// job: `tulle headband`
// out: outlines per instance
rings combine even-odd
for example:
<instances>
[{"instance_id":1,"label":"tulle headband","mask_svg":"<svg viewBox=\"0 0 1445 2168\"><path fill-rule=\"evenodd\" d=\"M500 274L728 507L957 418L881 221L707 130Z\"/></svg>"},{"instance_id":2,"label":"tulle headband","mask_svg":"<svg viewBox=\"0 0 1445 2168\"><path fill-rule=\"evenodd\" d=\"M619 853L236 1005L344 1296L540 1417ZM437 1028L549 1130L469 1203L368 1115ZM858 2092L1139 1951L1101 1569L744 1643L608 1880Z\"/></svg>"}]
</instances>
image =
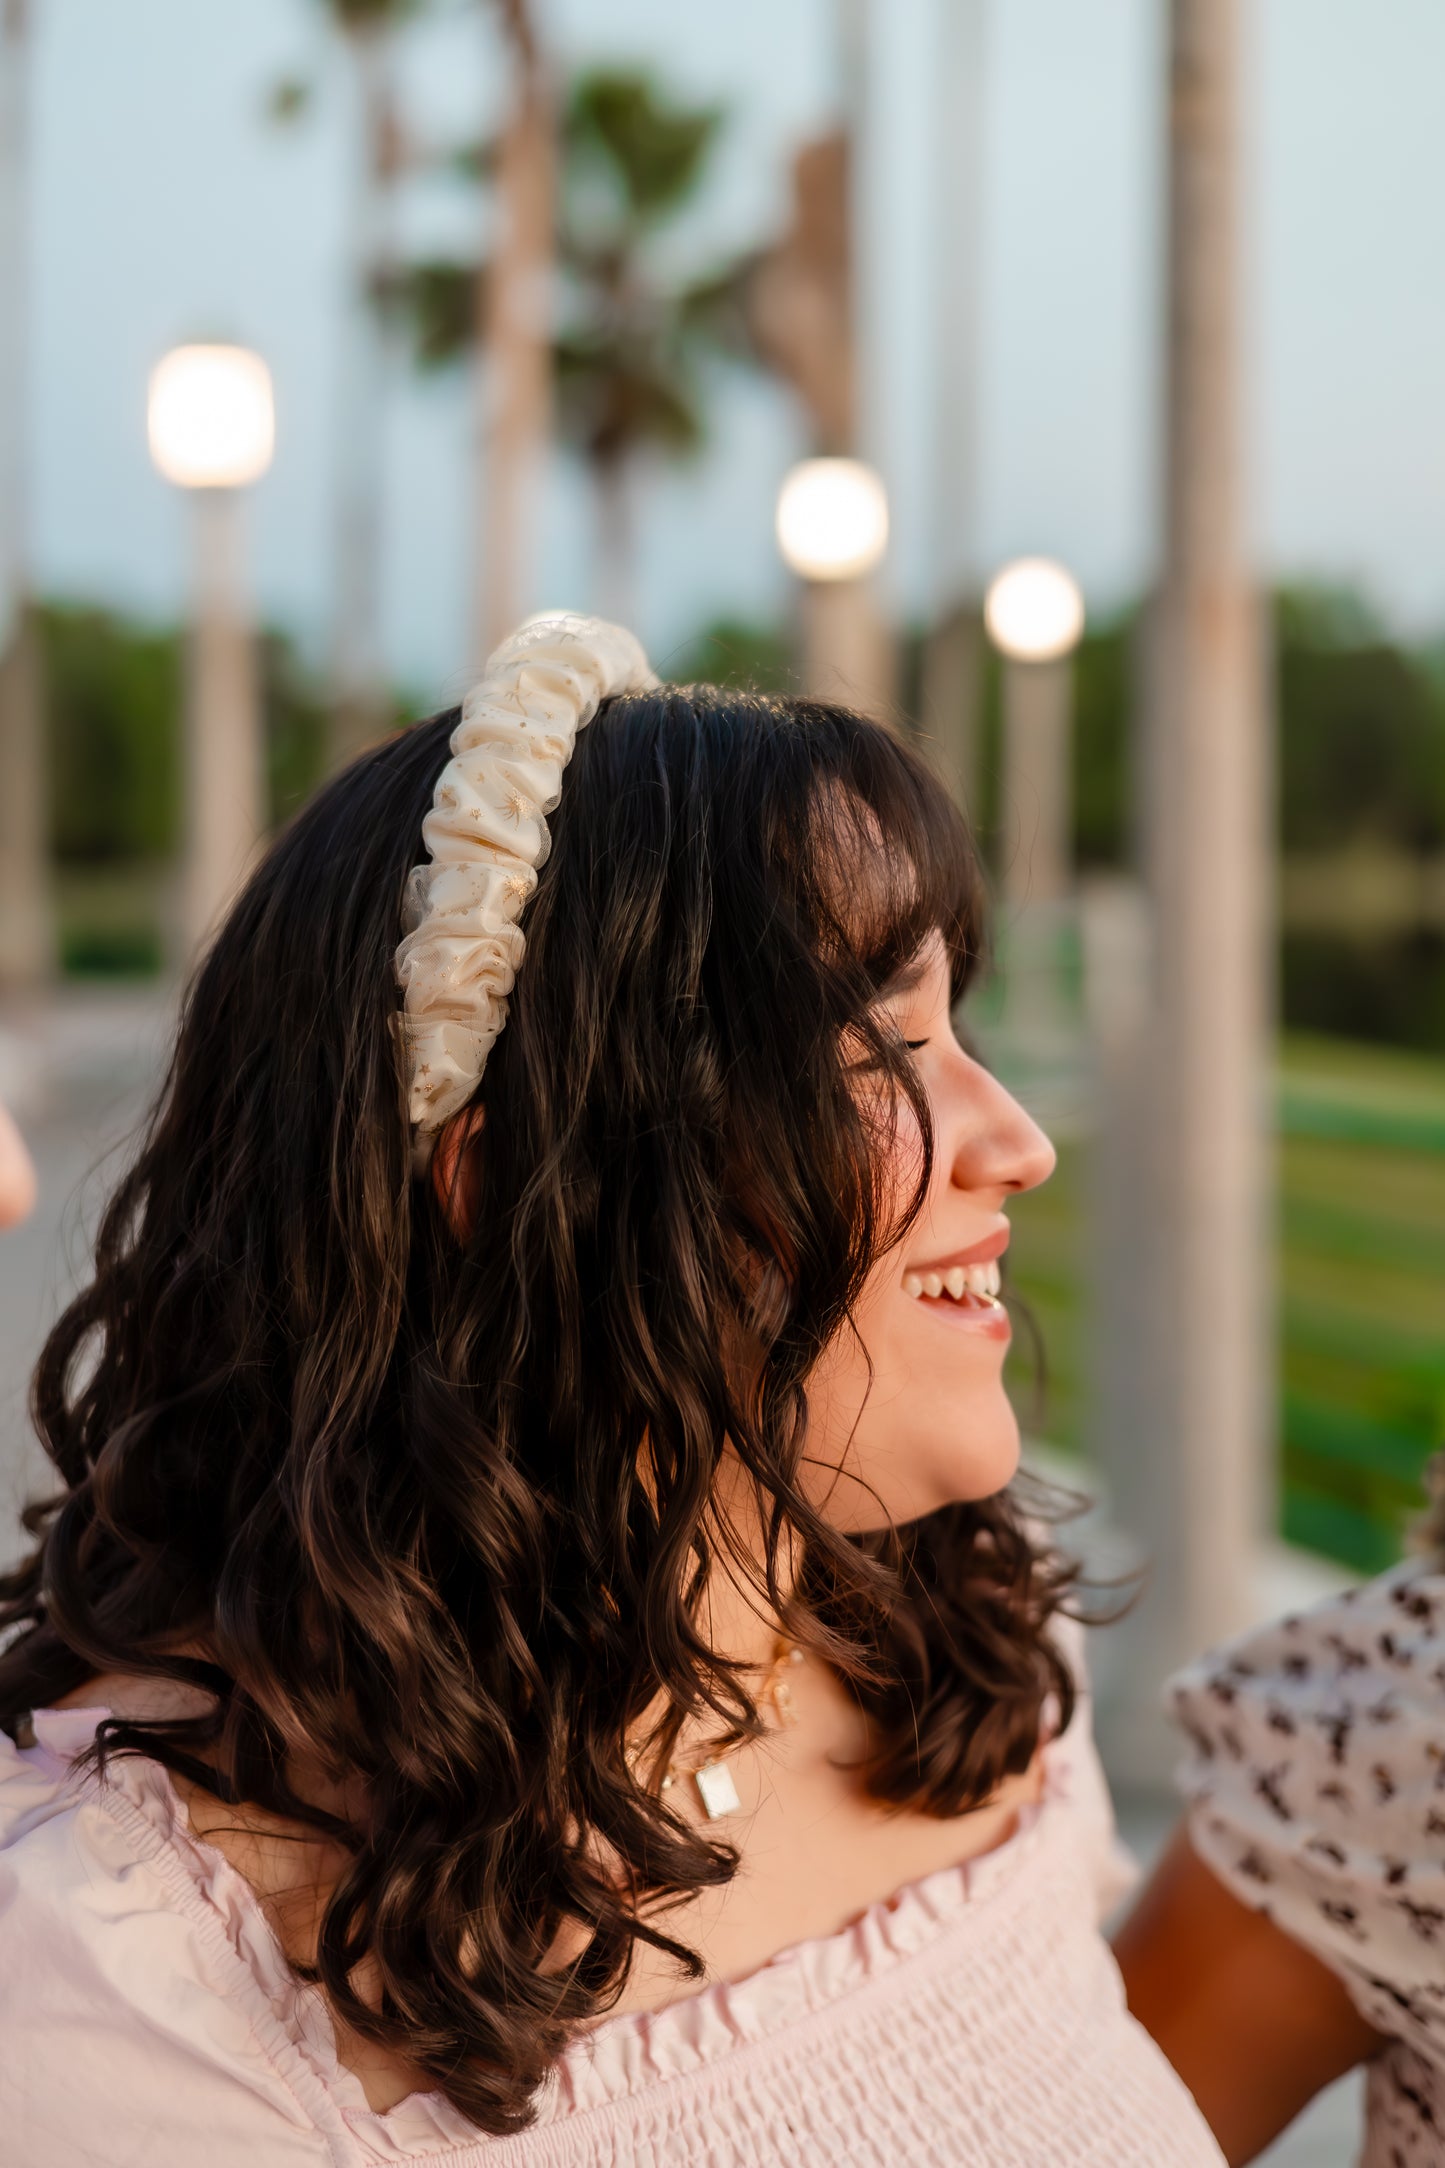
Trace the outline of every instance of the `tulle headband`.
<instances>
[{"instance_id":1,"label":"tulle headband","mask_svg":"<svg viewBox=\"0 0 1445 2168\"><path fill-rule=\"evenodd\" d=\"M395 970L404 995L402 1030L407 1057L414 1168L425 1171L440 1127L471 1097L507 1018L508 1000L526 944L519 923L551 844L544 817L555 809L577 734L610 696L650 689L658 683L635 636L618 627L579 615L532 621L497 648L465 702L422 832L431 863L414 868L407 883Z\"/></svg>"}]
</instances>

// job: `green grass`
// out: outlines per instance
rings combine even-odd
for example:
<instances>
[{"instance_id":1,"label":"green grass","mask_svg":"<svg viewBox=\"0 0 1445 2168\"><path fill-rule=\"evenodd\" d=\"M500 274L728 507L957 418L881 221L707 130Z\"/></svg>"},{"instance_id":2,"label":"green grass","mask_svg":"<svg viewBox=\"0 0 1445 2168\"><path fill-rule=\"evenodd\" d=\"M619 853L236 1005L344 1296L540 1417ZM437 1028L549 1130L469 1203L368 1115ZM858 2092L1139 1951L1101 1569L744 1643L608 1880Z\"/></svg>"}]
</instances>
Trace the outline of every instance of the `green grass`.
<instances>
[{"instance_id":1,"label":"green grass","mask_svg":"<svg viewBox=\"0 0 1445 2168\"><path fill-rule=\"evenodd\" d=\"M1282 1500L1284 1533L1368 1572L1398 1557L1407 1522L1419 1510L1424 1464L1445 1441L1445 1064L1422 1056L1311 1039L1288 1041L1282 1059L1280 1147Z\"/></svg>"},{"instance_id":2,"label":"green grass","mask_svg":"<svg viewBox=\"0 0 1445 2168\"><path fill-rule=\"evenodd\" d=\"M1280 1456L1282 1532L1290 1539L1369 1573L1399 1557L1408 1522L1421 1506L1424 1463L1445 1443L1445 1061L1369 1046L1292 1036L1280 1053L1278 1154ZM1026 1335L1011 1363L1011 1378L1027 1421L1065 1448L1082 1448L1086 1418L1082 1288L1087 1141L1068 1141L1053 1183L1014 1208L1013 1280L1041 1326L1048 1357L1046 1405L1036 1412Z\"/></svg>"}]
</instances>

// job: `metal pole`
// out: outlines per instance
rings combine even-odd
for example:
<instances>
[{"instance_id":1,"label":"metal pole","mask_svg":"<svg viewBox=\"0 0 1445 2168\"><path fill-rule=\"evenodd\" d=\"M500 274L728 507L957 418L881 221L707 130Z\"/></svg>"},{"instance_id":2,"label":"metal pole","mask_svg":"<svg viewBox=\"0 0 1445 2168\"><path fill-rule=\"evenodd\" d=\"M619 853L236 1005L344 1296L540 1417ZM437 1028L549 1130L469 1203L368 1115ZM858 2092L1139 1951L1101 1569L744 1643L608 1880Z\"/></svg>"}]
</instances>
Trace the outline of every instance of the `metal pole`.
<instances>
[{"instance_id":1,"label":"metal pole","mask_svg":"<svg viewBox=\"0 0 1445 2168\"><path fill-rule=\"evenodd\" d=\"M803 690L809 697L841 704L876 719L892 723L896 711L895 650L869 578L833 580L802 580L799 595Z\"/></svg>"},{"instance_id":2,"label":"metal pole","mask_svg":"<svg viewBox=\"0 0 1445 2168\"><path fill-rule=\"evenodd\" d=\"M1116 1501L1143 1545L1151 1582L1132 1624L1126 1703L1115 1720L1120 1757L1139 1774L1159 1774L1165 1750L1155 1709L1158 1682L1172 1666L1239 1627L1250 1615L1252 1558L1266 1521L1271 1358L1267 1128L1268 731L1260 621L1244 565L1238 351L1238 0L1171 0L1169 230L1164 556L1147 669L1144 806L1153 942L1138 1236L1147 1258L1137 1359L1146 1359L1147 1431L1133 1438Z\"/></svg>"},{"instance_id":3,"label":"metal pole","mask_svg":"<svg viewBox=\"0 0 1445 2168\"><path fill-rule=\"evenodd\" d=\"M1008 1023L1011 1037L1020 1048L1036 1054L1060 1050L1066 1025L1062 951L1072 885L1071 759L1073 664L1066 656L1037 661L1008 657L1003 662L1004 816L1001 844Z\"/></svg>"},{"instance_id":4,"label":"metal pole","mask_svg":"<svg viewBox=\"0 0 1445 2168\"><path fill-rule=\"evenodd\" d=\"M28 602L25 520L26 498L27 162L26 158L28 9L25 0L0 0L0 985L28 986L43 982L54 968L54 933L50 886L41 676L36 627Z\"/></svg>"},{"instance_id":5,"label":"metal pole","mask_svg":"<svg viewBox=\"0 0 1445 2168\"><path fill-rule=\"evenodd\" d=\"M234 897L255 858L265 827L264 757L257 661L242 572L242 518L239 492L227 489L192 490L195 526L195 607L187 670L186 852L183 872L182 925L188 959L203 946Z\"/></svg>"},{"instance_id":6,"label":"metal pole","mask_svg":"<svg viewBox=\"0 0 1445 2168\"><path fill-rule=\"evenodd\" d=\"M1003 885L1005 902L1016 909L1057 907L1065 901L1071 886L1071 836L1073 664L1069 656L1040 662L1006 658L1003 667L1005 818Z\"/></svg>"}]
</instances>

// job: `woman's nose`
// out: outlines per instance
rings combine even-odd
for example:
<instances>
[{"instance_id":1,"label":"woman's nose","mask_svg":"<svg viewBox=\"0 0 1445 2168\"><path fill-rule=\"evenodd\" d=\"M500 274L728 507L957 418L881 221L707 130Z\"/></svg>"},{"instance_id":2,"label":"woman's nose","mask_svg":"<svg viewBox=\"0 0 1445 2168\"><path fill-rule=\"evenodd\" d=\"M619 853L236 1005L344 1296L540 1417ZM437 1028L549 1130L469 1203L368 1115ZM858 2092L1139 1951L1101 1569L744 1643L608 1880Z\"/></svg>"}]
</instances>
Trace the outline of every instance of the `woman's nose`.
<instances>
[{"instance_id":1,"label":"woman's nose","mask_svg":"<svg viewBox=\"0 0 1445 2168\"><path fill-rule=\"evenodd\" d=\"M1045 1132L999 1080L976 1064L971 1064L972 1119L961 1123L953 1163L953 1179L958 1186L973 1189L995 1189L1019 1195L1044 1183L1054 1171L1058 1155Z\"/></svg>"}]
</instances>

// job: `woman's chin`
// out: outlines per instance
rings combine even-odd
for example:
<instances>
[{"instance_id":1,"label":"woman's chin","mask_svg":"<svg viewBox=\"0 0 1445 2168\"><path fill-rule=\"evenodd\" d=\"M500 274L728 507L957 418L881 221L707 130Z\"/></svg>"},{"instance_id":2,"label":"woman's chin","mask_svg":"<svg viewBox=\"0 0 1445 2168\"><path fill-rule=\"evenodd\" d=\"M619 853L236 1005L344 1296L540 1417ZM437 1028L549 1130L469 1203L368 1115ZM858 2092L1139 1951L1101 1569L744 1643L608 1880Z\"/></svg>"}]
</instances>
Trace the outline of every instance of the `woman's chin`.
<instances>
[{"instance_id":1,"label":"woman's chin","mask_svg":"<svg viewBox=\"0 0 1445 2168\"><path fill-rule=\"evenodd\" d=\"M901 1443L891 1466L861 1476L845 1471L834 1479L820 1508L833 1525L856 1535L904 1525L952 1505L977 1502L1002 1492L1019 1470L1021 1448L1019 1428L1011 1406L991 1413L987 1425L972 1429L954 1422L946 1436L933 1441L914 1440L911 1453Z\"/></svg>"},{"instance_id":2,"label":"woman's chin","mask_svg":"<svg viewBox=\"0 0 1445 2168\"><path fill-rule=\"evenodd\" d=\"M1021 1439L1017 1416L1006 1401L1002 1410L990 1412L989 1419L971 1430L965 1423L950 1441L944 1484L947 1492L938 1503L965 1503L992 1497L1004 1489L1018 1472L1021 1456Z\"/></svg>"}]
</instances>

